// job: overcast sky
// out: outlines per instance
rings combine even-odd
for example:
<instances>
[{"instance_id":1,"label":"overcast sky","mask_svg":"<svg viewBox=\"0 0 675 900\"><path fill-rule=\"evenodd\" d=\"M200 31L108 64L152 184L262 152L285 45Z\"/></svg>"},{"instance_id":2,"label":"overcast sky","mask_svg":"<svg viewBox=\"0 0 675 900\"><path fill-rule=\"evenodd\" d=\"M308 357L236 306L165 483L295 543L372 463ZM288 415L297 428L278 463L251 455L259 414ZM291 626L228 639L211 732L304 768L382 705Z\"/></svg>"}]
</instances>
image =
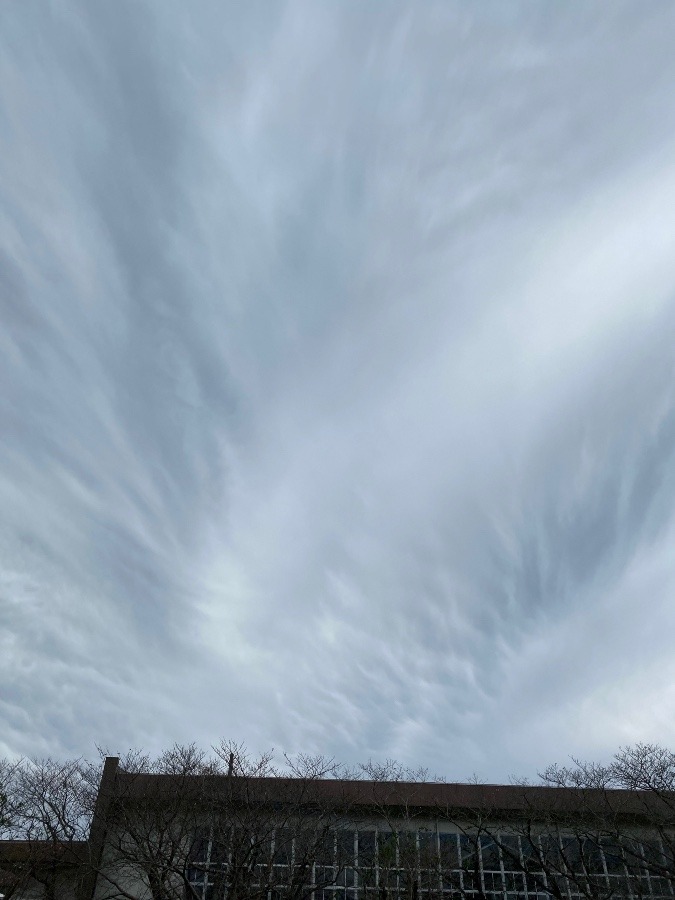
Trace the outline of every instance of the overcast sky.
<instances>
[{"instance_id":1,"label":"overcast sky","mask_svg":"<svg viewBox=\"0 0 675 900\"><path fill-rule=\"evenodd\" d=\"M253 750L324 752L346 762L392 757L453 779L505 780L575 756L598 758L639 739L675 745L675 8L671 1L564 2L319 0L20 1L0 5L0 753L67 756L140 746L153 752L176 741L242 740Z\"/></svg>"}]
</instances>

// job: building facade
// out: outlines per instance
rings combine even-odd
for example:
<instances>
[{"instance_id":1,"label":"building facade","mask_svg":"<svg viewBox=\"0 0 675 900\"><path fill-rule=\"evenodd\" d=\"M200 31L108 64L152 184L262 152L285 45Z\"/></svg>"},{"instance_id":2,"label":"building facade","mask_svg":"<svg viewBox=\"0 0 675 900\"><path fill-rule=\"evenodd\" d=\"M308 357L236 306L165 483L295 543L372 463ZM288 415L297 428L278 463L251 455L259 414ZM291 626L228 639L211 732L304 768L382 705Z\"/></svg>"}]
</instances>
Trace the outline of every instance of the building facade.
<instances>
[{"instance_id":1,"label":"building facade","mask_svg":"<svg viewBox=\"0 0 675 900\"><path fill-rule=\"evenodd\" d=\"M0 844L0 890L7 900L381 900L610 900L675 900L675 823L673 798L645 792L517 786L307 778L264 778L201 774L153 774L119 771L117 758L107 758L86 843Z\"/></svg>"}]
</instances>

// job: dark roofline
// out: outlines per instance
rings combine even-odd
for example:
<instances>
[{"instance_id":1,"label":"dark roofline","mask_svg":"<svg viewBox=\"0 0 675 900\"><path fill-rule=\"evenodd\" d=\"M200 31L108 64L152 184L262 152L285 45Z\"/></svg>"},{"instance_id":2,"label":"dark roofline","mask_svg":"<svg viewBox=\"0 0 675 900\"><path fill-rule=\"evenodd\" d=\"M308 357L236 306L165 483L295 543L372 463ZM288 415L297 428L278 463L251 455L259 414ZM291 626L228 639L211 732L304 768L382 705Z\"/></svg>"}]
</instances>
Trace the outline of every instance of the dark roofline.
<instances>
[{"instance_id":1,"label":"dark roofline","mask_svg":"<svg viewBox=\"0 0 675 900\"><path fill-rule=\"evenodd\" d=\"M229 791L238 792L243 801L262 805L295 804L306 806L330 804L333 808L373 813L400 810L442 817L444 812L458 816L462 813L514 817L525 814L561 817L572 815L610 813L621 818L639 819L648 815L672 812L675 802L670 806L651 792L620 789L589 789L552 787L541 785L510 785L436 782L387 782L360 780L247 777L222 775L194 776L117 772L115 781L117 796L135 799L166 793L176 797L180 792L216 795Z\"/></svg>"}]
</instances>

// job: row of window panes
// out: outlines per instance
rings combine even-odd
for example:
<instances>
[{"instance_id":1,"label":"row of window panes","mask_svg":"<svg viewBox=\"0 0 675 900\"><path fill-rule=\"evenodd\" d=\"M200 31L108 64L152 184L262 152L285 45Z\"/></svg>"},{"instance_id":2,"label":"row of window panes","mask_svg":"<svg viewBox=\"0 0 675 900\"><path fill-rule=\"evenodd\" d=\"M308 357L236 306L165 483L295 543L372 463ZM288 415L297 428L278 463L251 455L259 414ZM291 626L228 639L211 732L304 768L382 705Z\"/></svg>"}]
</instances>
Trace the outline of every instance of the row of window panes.
<instances>
[{"instance_id":1,"label":"row of window panes","mask_svg":"<svg viewBox=\"0 0 675 900\"><path fill-rule=\"evenodd\" d=\"M663 849L659 842L634 843L623 854L620 848L567 837L561 839L544 836L532 842L515 835L499 835L497 841L485 836L477 838L462 834L430 831L395 832L382 830L355 831L337 831L320 864L327 869L330 862L346 869L341 878L344 887L357 884L359 869L364 876L366 869L370 869L377 885L384 871L398 870L401 875L421 870L421 887L435 888L432 884L424 884L437 873L462 872L462 883L442 884L445 889L480 890L502 892L538 891L545 882L542 873L536 874L542 858L557 865L560 871L603 879L603 887L615 887L625 894L627 887L633 895L672 896L672 886L668 879L656 878L644 872L640 874L641 886L636 887L637 873L630 863L646 859L658 865L664 864ZM198 844L194 860L199 869L207 871L227 864L227 854L214 852L214 843L206 840ZM288 832L279 831L269 848L277 862L274 867L280 875L285 863L292 863L294 845ZM519 868L526 868L534 874L523 875ZM579 892L571 882L568 887L573 894ZM354 876L347 875L353 865L357 868Z\"/></svg>"},{"instance_id":2,"label":"row of window panes","mask_svg":"<svg viewBox=\"0 0 675 900\"><path fill-rule=\"evenodd\" d=\"M482 900L548 900L555 895L540 886L537 892L512 893L497 891L475 891L468 889L458 889L430 892L420 892L415 895L421 899L427 895L434 900ZM383 895L380 888L326 888L314 889L311 896L316 900L381 900ZM226 895L226 889L221 885L210 882L202 885L192 885L195 894L203 900L222 900ZM671 900L672 893L635 894L631 893L616 893L604 891L593 895L608 900L624 897L632 898L647 897L651 900ZM390 889L387 893L388 900L405 900L411 896L411 892L403 889L398 890ZM266 892L267 900L284 900L284 889L281 885ZM579 900L587 895L572 891L562 895L574 900ZM260 889L260 885L253 885L253 889Z\"/></svg>"},{"instance_id":3,"label":"row of window panes","mask_svg":"<svg viewBox=\"0 0 675 900\"><path fill-rule=\"evenodd\" d=\"M563 837L561 844L557 838L542 837L534 843L514 835L500 835L496 841L486 836L479 839L463 834L429 831L370 831L337 831L330 846L317 844L317 862L328 865L355 863L359 865L375 864L397 866L412 865L423 868L437 868L439 859L442 870L474 868L480 856L480 867L486 870L516 870L529 860L533 871L541 854L548 860L562 853L573 871L585 871L593 871L599 874L625 874L625 863L638 865L643 857L650 865L663 864L663 849L659 841L640 844L634 841L622 855L620 848L597 844L589 840L582 841L572 837ZM289 864L292 860L294 843L291 833L280 832L267 846L277 864ZM203 862L226 862L229 855L227 849L216 852L214 842L205 839L196 843L193 860Z\"/></svg>"},{"instance_id":4,"label":"row of window panes","mask_svg":"<svg viewBox=\"0 0 675 900\"><path fill-rule=\"evenodd\" d=\"M551 900L551 896L556 896L543 885L539 885L536 889L525 892L511 892L488 889L482 890L473 890L469 887L429 891L419 891L415 894L406 888L392 885L388 888L386 896L392 900L396 898L404 900L412 895L421 898L427 896L436 900L441 897L445 900L515 900ZM337 887L325 887L315 889L312 894L314 900L381 900L383 893L380 887L351 888ZM597 892L593 896L608 898L630 897L635 898L647 897L651 900L671 900L672 894L666 889L662 891L637 893L621 890L616 892L610 889ZM203 900L222 900L226 893L224 886L211 882L191 884L196 895ZM284 885L277 885L275 889L266 891L268 900L284 900ZM572 900L588 896L570 886L570 890L562 892L562 896L566 896ZM260 889L261 885L253 885L250 887Z\"/></svg>"},{"instance_id":5,"label":"row of window panes","mask_svg":"<svg viewBox=\"0 0 675 900\"><path fill-rule=\"evenodd\" d=\"M475 877L470 878L464 877L455 884L444 884L442 888L434 887L413 889L412 883L404 879L387 878L385 883L357 886L358 876L352 878L352 886L329 885L315 889L313 897L336 900L347 898L371 898L382 897L384 886L389 897L416 895L420 897L469 897L480 894L493 895L500 898L520 897L532 899L537 894L548 897L555 892L555 886L542 877L538 884L532 884L528 890L502 890L496 880L486 880L483 890ZM668 882L663 879L661 885L652 882L650 886L645 885L637 890L627 882L620 885L599 885L591 893L599 897L659 897L672 898ZM557 885L561 895L573 898L587 896L588 892L582 890L580 884L558 878ZM194 891L198 896L209 900L216 887L216 883L201 878L191 883ZM279 892L283 893L284 881L274 883ZM261 888L266 882L252 882L251 888ZM224 888L221 882L219 889L219 896L224 895Z\"/></svg>"}]
</instances>

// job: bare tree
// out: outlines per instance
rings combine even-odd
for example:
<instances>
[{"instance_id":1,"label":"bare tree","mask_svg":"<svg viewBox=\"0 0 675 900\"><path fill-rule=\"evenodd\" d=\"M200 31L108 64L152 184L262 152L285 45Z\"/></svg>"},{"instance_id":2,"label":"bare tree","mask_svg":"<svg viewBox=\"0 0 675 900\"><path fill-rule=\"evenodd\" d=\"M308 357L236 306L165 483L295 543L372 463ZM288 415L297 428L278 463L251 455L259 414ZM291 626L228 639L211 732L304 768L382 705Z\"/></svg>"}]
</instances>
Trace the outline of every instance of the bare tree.
<instances>
[{"instance_id":1,"label":"bare tree","mask_svg":"<svg viewBox=\"0 0 675 900\"><path fill-rule=\"evenodd\" d=\"M660 748L641 745L620 751L610 766L575 763L572 768L549 767L538 785L519 783L510 786L470 785L439 785L431 811L421 781L429 776L422 770L412 772L391 761L363 766L365 776L382 787L372 808L377 835L369 868L359 855L359 882L382 898L414 898L419 892L431 899L439 890L444 896L469 897L473 900L493 900L497 895L548 896L563 900L610 900L617 897L673 896L674 797L675 762L672 754Z\"/></svg>"},{"instance_id":2,"label":"bare tree","mask_svg":"<svg viewBox=\"0 0 675 900\"><path fill-rule=\"evenodd\" d=\"M15 815L17 775L20 767L26 763L22 760L16 760L0 759L0 841L12 836L11 830Z\"/></svg>"},{"instance_id":3,"label":"bare tree","mask_svg":"<svg viewBox=\"0 0 675 900\"><path fill-rule=\"evenodd\" d=\"M667 750L648 744L620 750L609 765L572 760L571 767L550 766L541 774L539 786L523 782L495 788L486 785L479 804L461 809L438 808L438 818L454 824L460 832L460 847L466 847L458 866L464 892L468 888L473 896L486 897L499 891L544 895L559 899L606 900L613 898L672 897L675 886L674 843L675 829L675 756ZM467 861L472 860L473 876L467 880Z\"/></svg>"},{"instance_id":4,"label":"bare tree","mask_svg":"<svg viewBox=\"0 0 675 900\"><path fill-rule=\"evenodd\" d=\"M430 820L430 813L420 801L419 789L430 782L428 769L422 767L416 768L408 767L388 758L384 763L369 761L359 767L359 775L371 788L369 793L361 792L362 803L358 819L358 851L356 871L360 886L366 895L381 900L415 900L422 895L428 900L437 900L450 885L443 881L441 849L439 844L436 823Z\"/></svg>"},{"instance_id":5,"label":"bare tree","mask_svg":"<svg viewBox=\"0 0 675 900\"><path fill-rule=\"evenodd\" d=\"M675 897L675 758L669 751L647 744L621 750L608 765L574 761L568 767L552 766L543 771L540 784L448 784L423 769L411 770L391 760L347 770L330 758L303 755L276 762L272 753L253 756L241 745L222 741L209 755L192 745L174 747L155 758L134 750L121 759L107 758L100 779L100 763L36 761L0 766L4 837L15 838L0 849L0 884L6 900L22 894L28 884L40 884L45 900L61 900L62 887L76 873L82 900L216 900L405 900L496 900L497 895L580 900Z\"/></svg>"},{"instance_id":6,"label":"bare tree","mask_svg":"<svg viewBox=\"0 0 675 900\"><path fill-rule=\"evenodd\" d=\"M106 834L98 878L100 900L206 900L226 892L229 900L266 900L270 897L300 900L336 882L343 867L336 855L335 832L346 811L338 790L328 794L322 787L329 777L339 786L340 769L333 760L309 756L287 759L281 769L275 765L271 754L252 757L244 747L224 742L215 749L215 756L207 757L193 746L173 748L155 761L138 755L122 760L106 810Z\"/></svg>"},{"instance_id":7,"label":"bare tree","mask_svg":"<svg viewBox=\"0 0 675 900\"><path fill-rule=\"evenodd\" d=\"M627 886L634 895L640 896L648 885L650 893L674 894L675 888L675 753L657 745L640 743L632 747L620 748L608 765L572 759L572 765L565 767L550 765L540 776L546 785L574 791L580 809L588 817L592 812L603 844L612 850L604 851L621 877L627 880Z\"/></svg>"},{"instance_id":8,"label":"bare tree","mask_svg":"<svg viewBox=\"0 0 675 900\"><path fill-rule=\"evenodd\" d=\"M29 884L39 885L45 900L58 900L66 882L71 883L73 871L79 872L84 864L86 846L95 798L95 786L87 777L88 766L78 759L63 763L49 759L25 759L3 766L5 805L2 853L3 891L6 899L25 890Z\"/></svg>"}]
</instances>

